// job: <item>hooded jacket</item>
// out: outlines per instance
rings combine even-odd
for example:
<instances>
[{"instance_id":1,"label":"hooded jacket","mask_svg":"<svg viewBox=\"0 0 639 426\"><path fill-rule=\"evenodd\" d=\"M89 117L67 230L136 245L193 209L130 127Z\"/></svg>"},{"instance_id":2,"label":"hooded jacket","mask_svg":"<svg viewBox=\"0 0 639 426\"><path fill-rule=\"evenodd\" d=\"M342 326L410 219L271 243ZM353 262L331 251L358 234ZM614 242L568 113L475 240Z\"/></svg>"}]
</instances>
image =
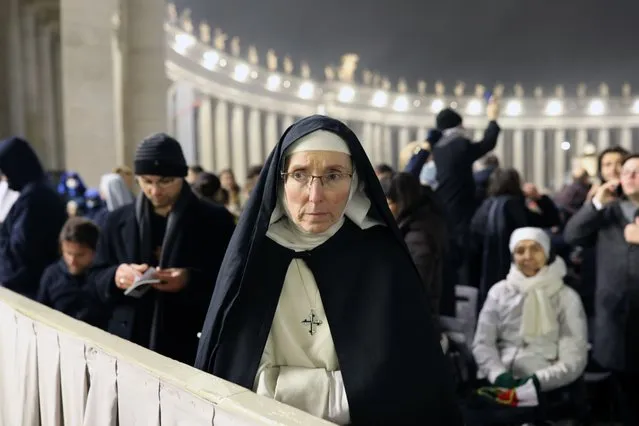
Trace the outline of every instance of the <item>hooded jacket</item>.
<instances>
[{"instance_id":1,"label":"hooded jacket","mask_svg":"<svg viewBox=\"0 0 639 426\"><path fill-rule=\"evenodd\" d=\"M0 228L0 285L31 298L35 298L42 273L47 266L59 258L59 248L58 241L59 233L67 217L64 203L48 180L37 156L27 141L19 138L12 138L0 142L0 170L7 180L9 188L20 193L18 198Z\"/></svg>"}]
</instances>

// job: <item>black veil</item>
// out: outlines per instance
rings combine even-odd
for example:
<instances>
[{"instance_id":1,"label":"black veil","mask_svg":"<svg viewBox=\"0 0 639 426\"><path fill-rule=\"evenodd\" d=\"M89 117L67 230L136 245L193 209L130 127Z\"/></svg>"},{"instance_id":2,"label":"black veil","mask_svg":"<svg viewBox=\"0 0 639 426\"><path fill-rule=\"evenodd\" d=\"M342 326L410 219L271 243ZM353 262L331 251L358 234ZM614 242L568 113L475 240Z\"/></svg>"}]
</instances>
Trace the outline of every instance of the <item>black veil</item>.
<instances>
[{"instance_id":1,"label":"black veil","mask_svg":"<svg viewBox=\"0 0 639 426\"><path fill-rule=\"evenodd\" d=\"M328 117L316 115L300 120L287 129L266 161L259 179L241 216L222 263L202 333L195 367L245 387L251 388L281 290L284 275L269 281L267 271L275 268L274 264L288 265L294 254L270 241L266 235L272 213L277 204L277 193L285 152L292 143L317 130L333 132L346 142L359 178L371 203L368 216L384 224L364 231L347 220L342 229L324 244L310 252L308 263L316 278L332 331L346 389L353 423L424 424L454 426L461 423L452 388L452 378L446 366L434 325L430 321L427 294L396 224L373 168L357 136L342 122ZM353 263L389 264L378 268L374 276L354 276L347 278L350 265L348 259ZM345 239L349 231L370 236L353 245L355 249L339 254L341 243L325 248L333 240ZM341 290L323 289L321 283L337 283L341 280L359 281L346 302ZM360 343L348 344L353 341L348 335L359 331L373 333ZM363 292L373 299L370 305L357 307L359 298L352 296ZM350 320L358 312L370 318L377 327L370 330L361 315ZM328 249L329 263L318 264ZM251 299L250 292L262 292L260 297Z\"/></svg>"}]
</instances>

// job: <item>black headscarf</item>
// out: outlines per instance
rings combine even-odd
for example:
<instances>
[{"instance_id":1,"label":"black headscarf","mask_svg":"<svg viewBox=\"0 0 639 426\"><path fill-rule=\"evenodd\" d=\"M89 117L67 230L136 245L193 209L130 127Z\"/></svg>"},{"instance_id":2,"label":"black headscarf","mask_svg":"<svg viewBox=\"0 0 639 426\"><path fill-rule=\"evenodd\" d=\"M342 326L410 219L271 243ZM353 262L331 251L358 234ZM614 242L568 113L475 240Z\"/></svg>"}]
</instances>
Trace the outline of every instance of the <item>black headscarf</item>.
<instances>
[{"instance_id":1,"label":"black headscarf","mask_svg":"<svg viewBox=\"0 0 639 426\"><path fill-rule=\"evenodd\" d=\"M385 225L363 230L347 219L342 228L324 244L302 255L315 277L331 329L348 399L352 424L424 424L453 426L462 424L452 390L452 384L429 312L427 296L404 242L390 211L376 175L356 135L344 124L334 119L316 115L299 120L286 131L268 158L232 238L220 271L203 330L195 367L248 388L252 387L282 287L286 270L292 258L301 256L269 240L266 235L277 198L286 151L294 142L318 130L333 132L344 140L350 151L354 167L371 203L368 216Z\"/></svg>"},{"instance_id":2,"label":"black headscarf","mask_svg":"<svg viewBox=\"0 0 639 426\"><path fill-rule=\"evenodd\" d=\"M0 170L2 174L6 176L9 188L15 191L21 191L26 185L45 179L45 174L41 164L35 152L31 146L26 140L16 137L0 142Z\"/></svg>"}]
</instances>

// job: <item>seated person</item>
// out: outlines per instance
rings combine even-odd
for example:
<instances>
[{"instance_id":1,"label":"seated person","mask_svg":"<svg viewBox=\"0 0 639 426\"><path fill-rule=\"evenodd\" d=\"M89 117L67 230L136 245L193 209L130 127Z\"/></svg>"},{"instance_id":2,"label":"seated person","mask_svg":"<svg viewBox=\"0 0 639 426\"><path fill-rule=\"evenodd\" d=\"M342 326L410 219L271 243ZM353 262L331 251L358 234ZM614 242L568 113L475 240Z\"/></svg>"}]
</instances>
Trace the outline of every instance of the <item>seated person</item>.
<instances>
[{"instance_id":1,"label":"seated person","mask_svg":"<svg viewBox=\"0 0 639 426\"><path fill-rule=\"evenodd\" d=\"M540 228L525 227L516 230L511 234L509 246L513 260L510 271L505 279L492 287L480 314L472 351L480 374L488 379L492 387L480 389L479 393L503 405L518 406L543 406L544 393L565 387L576 381L584 372L587 362L587 322L581 301L577 293L562 282L567 270L563 261L560 257L549 263L550 239Z\"/></svg>"},{"instance_id":2,"label":"seated person","mask_svg":"<svg viewBox=\"0 0 639 426\"><path fill-rule=\"evenodd\" d=\"M105 308L99 301L93 291L95 286L87 281L86 272L93 261L99 234L99 229L92 221L81 217L73 217L66 222L61 231L60 236L61 259L47 267L41 279L37 300L41 303L68 315L98 327L103 327L105 319Z\"/></svg>"}]
</instances>

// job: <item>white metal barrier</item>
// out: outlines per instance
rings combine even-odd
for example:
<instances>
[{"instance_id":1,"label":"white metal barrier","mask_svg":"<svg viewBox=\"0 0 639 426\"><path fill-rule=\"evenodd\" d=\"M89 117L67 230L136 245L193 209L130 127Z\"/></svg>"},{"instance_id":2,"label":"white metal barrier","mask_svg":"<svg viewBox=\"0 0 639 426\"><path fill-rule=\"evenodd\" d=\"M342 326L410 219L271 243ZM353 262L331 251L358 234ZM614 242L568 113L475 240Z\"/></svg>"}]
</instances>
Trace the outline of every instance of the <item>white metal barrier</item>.
<instances>
[{"instance_id":1,"label":"white metal barrier","mask_svg":"<svg viewBox=\"0 0 639 426\"><path fill-rule=\"evenodd\" d=\"M257 395L248 390L157 354L64 315L0 287L0 426L132 426L267 425L301 425L310 426L330 424L291 407Z\"/></svg>"}]
</instances>

